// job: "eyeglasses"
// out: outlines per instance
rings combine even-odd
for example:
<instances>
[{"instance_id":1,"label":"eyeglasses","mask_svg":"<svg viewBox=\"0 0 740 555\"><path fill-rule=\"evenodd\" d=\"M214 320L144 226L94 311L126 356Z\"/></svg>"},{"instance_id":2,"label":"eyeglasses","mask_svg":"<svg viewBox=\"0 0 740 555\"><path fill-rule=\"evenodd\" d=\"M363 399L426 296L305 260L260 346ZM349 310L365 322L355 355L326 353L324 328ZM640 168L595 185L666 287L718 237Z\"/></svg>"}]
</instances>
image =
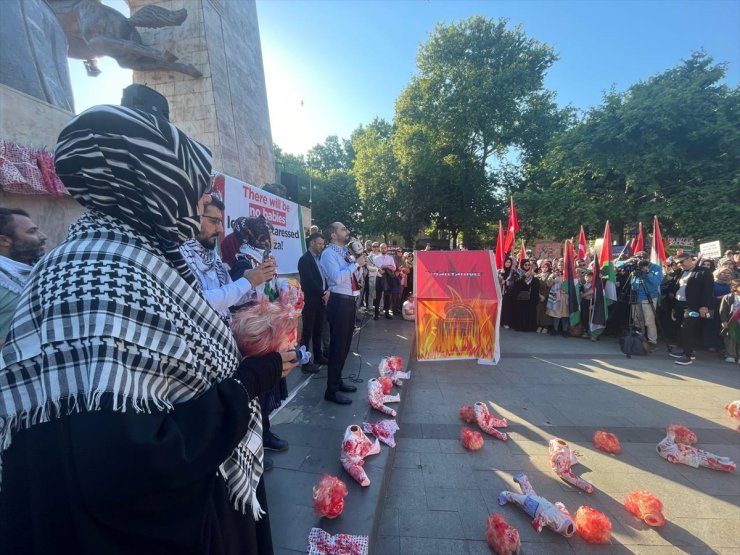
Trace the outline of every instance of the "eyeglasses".
<instances>
[{"instance_id":1,"label":"eyeglasses","mask_svg":"<svg viewBox=\"0 0 740 555\"><path fill-rule=\"evenodd\" d=\"M204 215L202 215L199 217L208 219L213 225L218 226L223 226L223 219L215 217Z\"/></svg>"}]
</instances>

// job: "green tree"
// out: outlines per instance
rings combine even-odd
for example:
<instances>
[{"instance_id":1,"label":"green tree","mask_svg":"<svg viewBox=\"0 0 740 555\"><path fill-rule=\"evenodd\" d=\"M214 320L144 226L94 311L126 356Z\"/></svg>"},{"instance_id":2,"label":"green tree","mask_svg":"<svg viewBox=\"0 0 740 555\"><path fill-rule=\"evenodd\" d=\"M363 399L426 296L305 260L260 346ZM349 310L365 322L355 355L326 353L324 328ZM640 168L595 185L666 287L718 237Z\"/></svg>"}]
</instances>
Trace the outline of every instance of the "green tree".
<instances>
[{"instance_id":1,"label":"green tree","mask_svg":"<svg viewBox=\"0 0 740 555\"><path fill-rule=\"evenodd\" d=\"M659 215L666 232L689 236L699 241L718 239L733 246L738 240L737 223L740 219L740 204L737 199L740 188L740 87L731 88L723 83L726 68L704 53L695 53L676 67L630 87L624 92L611 91L605 95L602 104L589 111L583 120L553 141L547 155L528 173L527 207L540 218L548 218L551 229L578 228L567 208L575 204L587 220L611 220L620 232L625 225L634 226L638 221L649 222L654 214ZM558 200L558 196L571 197L568 201Z\"/></svg>"},{"instance_id":2,"label":"green tree","mask_svg":"<svg viewBox=\"0 0 740 555\"><path fill-rule=\"evenodd\" d=\"M473 236L490 225L497 204L494 194L495 177L491 168L515 148L525 156L540 157L549 135L559 129L563 118L543 84L544 74L556 59L553 48L527 37L520 27L508 28L506 19L497 21L475 16L463 22L436 26L427 43L422 46L417 59L419 71L396 103L396 123L398 128L396 150L403 178L411 184L411 190L431 197L430 217L438 229L446 230L454 239L460 231L465 236Z\"/></svg>"}]
</instances>

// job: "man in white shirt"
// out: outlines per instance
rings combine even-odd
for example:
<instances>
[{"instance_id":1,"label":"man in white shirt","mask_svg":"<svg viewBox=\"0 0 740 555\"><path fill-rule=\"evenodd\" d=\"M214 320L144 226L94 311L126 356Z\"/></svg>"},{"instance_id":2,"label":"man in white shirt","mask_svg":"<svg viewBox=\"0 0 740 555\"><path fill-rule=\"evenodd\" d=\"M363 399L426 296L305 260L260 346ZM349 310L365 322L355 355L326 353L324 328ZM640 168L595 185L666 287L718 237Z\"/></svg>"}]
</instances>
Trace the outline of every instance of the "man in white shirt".
<instances>
[{"instance_id":1,"label":"man in white shirt","mask_svg":"<svg viewBox=\"0 0 740 555\"><path fill-rule=\"evenodd\" d=\"M0 348L4 344L6 336L9 330L22 291L27 282L34 265L45 252L44 246L47 238L39 229L26 212L20 209L0 208Z\"/></svg>"},{"instance_id":2,"label":"man in white shirt","mask_svg":"<svg viewBox=\"0 0 740 555\"><path fill-rule=\"evenodd\" d=\"M387 244L381 242L380 247L380 254L374 257L374 263L378 270L378 274L375 281L374 320L379 320L379 305L382 294L385 315L386 319L392 319L391 310L391 300L392 284L396 267L394 259L388 252Z\"/></svg>"},{"instance_id":3,"label":"man in white shirt","mask_svg":"<svg viewBox=\"0 0 740 555\"><path fill-rule=\"evenodd\" d=\"M336 222L327 227L324 233L326 239L330 242L321 255L320 263L330 294L326 309L327 319L330 326L330 340L327 385L324 399L339 404L351 404L351 400L339 392L355 392L357 388L342 381L342 371L350 348L354 327L356 303L361 291L354 277L354 271L366 264L366 255L360 255L355 261L345 246L349 243L350 233L342 223Z\"/></svg>"},{"instance_id":4,"label":"man in white shirt","mask_svg":"<svg viewBox=\"0 0 740 555\"><path fill-rule=\"evenodd\" d=\"M204 297L223 319L230 320L230 307L243 304L250 300L255 293L254 289L274 275L276 270L274 258L254 268L245 271L241 277L233 282L215 250L216 243L223 230L223 215L224 205L216 196L206 195L202 207L200 235L196 238L185 241L180 247L181 253L201 285Z\"/></svg>"}]
</instances>

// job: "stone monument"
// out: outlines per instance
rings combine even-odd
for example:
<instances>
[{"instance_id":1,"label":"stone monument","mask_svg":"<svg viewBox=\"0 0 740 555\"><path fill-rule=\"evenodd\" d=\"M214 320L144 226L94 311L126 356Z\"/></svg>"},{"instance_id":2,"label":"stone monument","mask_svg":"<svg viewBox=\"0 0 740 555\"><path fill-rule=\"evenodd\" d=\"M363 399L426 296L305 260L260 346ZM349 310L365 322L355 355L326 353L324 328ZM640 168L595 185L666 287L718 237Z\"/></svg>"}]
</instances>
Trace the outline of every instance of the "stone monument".
<instances>
[{"instance_id":1,"label":"stone monument","mask_svg":"<svg viewBox=\"0 0 740 555\"><path fill-rule=\"evenodd\" d=\"M155 5L172 10L187 9L188 17L180 27L142 30L141 37L144 43L160 50L175 52L197 68L203 75L199 80L173 71L134 71L134 82L148 85L163 94L169 101L171 120L189 135L207 145L214 153L214 167L227 174L257 186L275 181L275 166L259 31L255 0L127 0L134 18L143 7Z\"/></svg>"}]
</instances>

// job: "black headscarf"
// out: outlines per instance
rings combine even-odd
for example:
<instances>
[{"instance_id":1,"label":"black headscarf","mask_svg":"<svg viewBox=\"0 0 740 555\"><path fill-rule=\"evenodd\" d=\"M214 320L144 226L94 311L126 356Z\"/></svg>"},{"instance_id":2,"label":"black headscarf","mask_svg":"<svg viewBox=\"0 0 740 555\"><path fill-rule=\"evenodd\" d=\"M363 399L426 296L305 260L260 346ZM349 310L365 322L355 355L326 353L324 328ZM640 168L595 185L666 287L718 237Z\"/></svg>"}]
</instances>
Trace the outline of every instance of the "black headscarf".
<instances>
[{"instance_id":1,"label":"black headscarf","mask_svg":"<svg viewBox=\"0 0 740 555\"><path fill-rule=\"evenodd\" d=\"M72 196L86 208L110 215L134 228L161 250L165 257L184 279L194 285L195 279L181 255L178 246L181 240L196 236L200 226L197 210L198 199L210 188L211 154L206 147L188 137L167 120L127 107L102 105L94 107L82 113L65 127L59 137L55 155L57 173Z\"/></svg>"}]
</instances>

